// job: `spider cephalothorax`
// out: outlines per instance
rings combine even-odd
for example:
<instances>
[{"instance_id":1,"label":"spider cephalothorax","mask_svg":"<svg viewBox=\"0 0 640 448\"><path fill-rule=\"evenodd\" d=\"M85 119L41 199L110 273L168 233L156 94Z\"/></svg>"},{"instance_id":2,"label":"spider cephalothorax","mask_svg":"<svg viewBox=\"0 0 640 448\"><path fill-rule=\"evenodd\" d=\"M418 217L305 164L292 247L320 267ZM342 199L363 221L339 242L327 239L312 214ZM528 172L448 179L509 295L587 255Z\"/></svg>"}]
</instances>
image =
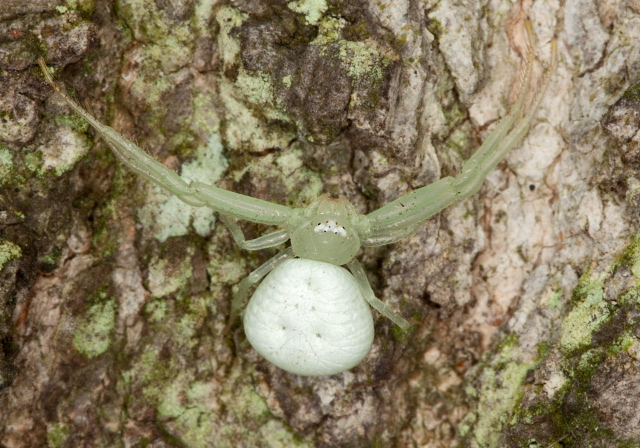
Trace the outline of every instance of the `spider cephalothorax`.
<instances>
[{"instance_id":1,"label":"spider cephalothorax","mask_svg":"<svg viewBox=\"0 0 640 448\"><path fill-rule=\"evenodd\" d=\"M352 368L366 356L373 341L373 320L367 303L390 319L406 332L410 327L410 323L375 297L361 265L355 256L361 246L377 246L391 243L410 235L427 219L451 204L477 192L486 176L527 133L542 95L548 84L556 60L556 45L553 41L551 66L541 88L525 112L525 100L532 76L533 47L531 43L521 72L518 98L507 115L499 121L482 145L463 166L459 177L447 177L412 192L366 215L360 215L345 198L318 197L309 207L295 209L246 196L199 182L188 183L173 171L156 161L141 149L109 127L102 124L70 98L53 80L43 59L39 63L48 82L78 114L88 121L105 140L120 160L136 173L166 189L190 205L209 207L218 212L238 244L244 249L255 250L277 246L291 240L291 245L254 271L238 285L232 304L229 326L245 307L251 287L269 274L255 292L247 308L244 319L245 333L252 346L266 358L284 370L303 375L330 375ZM281 229L253 240L246 241L236 219L277 226ZM527 23L529 38L533 41L531 25Z\"/></svg>"},{"instance_id":2,"label":"spider cephalothorax","mask_svg":"<svg viewBox=\"0 0 640 448\"><path fill-rule=\"evenodd\" d=\"M322 195L300 214L299 220L295 220L290 227L291 243L293 252L297 257L317 261L325 262L340 266L345 264L354 258L361 246L358 229L363 226L363 216L357 214L352 204L344 198L333 199L327 195Z\"/></svg>"}]
</instances>

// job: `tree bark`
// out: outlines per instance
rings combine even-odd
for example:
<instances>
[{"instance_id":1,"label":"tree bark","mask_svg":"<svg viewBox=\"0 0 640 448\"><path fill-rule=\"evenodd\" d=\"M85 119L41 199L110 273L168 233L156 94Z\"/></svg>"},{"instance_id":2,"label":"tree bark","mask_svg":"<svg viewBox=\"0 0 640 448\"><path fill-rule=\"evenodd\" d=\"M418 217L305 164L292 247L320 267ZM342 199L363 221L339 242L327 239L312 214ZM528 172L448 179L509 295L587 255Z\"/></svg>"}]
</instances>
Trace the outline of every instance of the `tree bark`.
<instances>
[{"instance_id":1,"label":"tree bark","mask_svg":"<svg viewBox=\"0 0 640 448\"><path fill-rule=\"evenodd\" d=\"M637 224L640 213L640 7L638 0L497 1L241 0L15 1L0 4L0 446L7 447L228 447L623 447L640 445L640 290L640 254ZM359 253L378 297L418 324L406 335L377 313L373 351L354 370L330 377L300 377L271 366L248 345L240 325L225 335L232 287L277 251L242 252L211 211L188 206L124 169L105 145L47 86L34 62L42 54L68 91L91 106L95 115L185 177L289 206L304 206L321 193L346 196L362 214L459 170L513 102L526 47L525 18L530 17L536 35L533 86L540 86L554 37L558 42L559 63L528 135L488 177L478 195L450 206L404 241ZM242 225L251 238L267 232L265 225Z\"/></svg>"}]
</instances>

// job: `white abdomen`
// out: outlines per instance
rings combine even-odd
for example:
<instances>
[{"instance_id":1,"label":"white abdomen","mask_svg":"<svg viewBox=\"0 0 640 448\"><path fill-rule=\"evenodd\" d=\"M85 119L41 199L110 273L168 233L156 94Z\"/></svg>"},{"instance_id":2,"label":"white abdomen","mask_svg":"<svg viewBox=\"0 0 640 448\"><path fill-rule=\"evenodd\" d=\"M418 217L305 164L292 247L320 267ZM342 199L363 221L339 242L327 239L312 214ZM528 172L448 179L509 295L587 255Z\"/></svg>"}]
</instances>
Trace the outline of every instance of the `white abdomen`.
<instances>
[{"instance_id":1,"label":"white abdomen","mask_svg":"<svg viewBox=\"0 0 640 448\"><path fill-rule=\"evenodd\" d=\"M275 268L260 284L253 295L246 309L244 320L245 333L252 346L263 356L278 367L295 374L313 376L336 374L354 367L366 356L372 344L374 333L372 316L369 306L364 299L353 276L343 268L331 264L304 259L290 259Z\"/></svg>"}]
</instances>

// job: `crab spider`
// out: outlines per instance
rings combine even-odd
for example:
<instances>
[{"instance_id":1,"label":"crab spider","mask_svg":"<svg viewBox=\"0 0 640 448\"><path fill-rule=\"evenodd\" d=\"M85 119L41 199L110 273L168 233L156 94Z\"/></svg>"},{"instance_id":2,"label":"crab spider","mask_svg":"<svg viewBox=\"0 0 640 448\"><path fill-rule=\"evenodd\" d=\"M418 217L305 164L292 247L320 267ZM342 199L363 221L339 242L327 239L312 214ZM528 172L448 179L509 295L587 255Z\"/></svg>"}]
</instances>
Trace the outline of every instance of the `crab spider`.
<instances>
[{"instance_id":1,"label":"crab spider","mask_svg":"<svg viewBox=\"0 0 640 448\"><path fill-rule=\"evenodd\" d=\"M518 98L506 116L501 119L478 150L466 161L458 177L447 177L412 192L366 215L358 214L352 204L342 197L321 196L306 208L291 208L246 196L199 182L187 183L176 173L155 160L136 145L96 119L73 100L54 82L43 59L38 61L47 81L64 100L97 131L121 161L131 170L171 192L187 204L210 207L217 212L239 246L247 250L267 249L291 241L291 245L265 263L240 282L233 298L229 323L232 324L247 302L250 288L267 276L256 289L245 311L244 324L247 339L257 351L280 368L301 375L330 375L353 368L366 356L373 342L373 320L368 304L407 332L411 324L374 296L361 264L355 257L360 248L390 244L414 233L422 222L453 203L476 193L486 177L504 157L527 133L556 62L556 43L552 42L552 59L541 89L534 97L529 109L525 112L525 97L530 85L534 55L531 25L527 23L529 46L519 80ZM235 219L276 226L282 229L252 240L246 240Z\"/></svg>"}]
</instances>

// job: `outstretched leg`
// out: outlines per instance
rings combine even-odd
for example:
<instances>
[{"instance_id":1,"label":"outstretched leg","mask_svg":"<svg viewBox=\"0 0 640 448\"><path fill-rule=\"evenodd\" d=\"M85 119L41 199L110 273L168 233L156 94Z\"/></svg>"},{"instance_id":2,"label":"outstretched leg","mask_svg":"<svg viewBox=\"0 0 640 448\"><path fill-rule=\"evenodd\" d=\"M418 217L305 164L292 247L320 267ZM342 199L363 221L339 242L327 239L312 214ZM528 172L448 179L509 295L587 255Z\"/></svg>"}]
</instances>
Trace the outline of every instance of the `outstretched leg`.
<instances>
[{"instance_id":1,"label":"outstretched leg","mask_svg":"<svg viewBox=\"0 0 640 448\"><path fill-rule=\"evenodd\" d=\"M520 77L520 87L517 101L506 116L502 118L480 147L463 166L460 175L456 178L446 177L432 184L414 191L367 215L370 221L370 229L363 229L362 246L373 246L397 241L423 221L434 215L454 202L470 196L478 191L485 178L515 145L526 135L556 65L557 57L557 42L552 40L552 58L541 88L526 113L522 116L532 74L533 60L533 34L530 22L526 23L530 43L527 58Z\"/></svg>"},{"instance_id":2,"label":"outstretched leg","mask_svg":"<svg viewBox=\"0 0 640 448\"><path fill-rule=\"evenodd\" d=\"M224 330L224 334L228 332L235 322L240 312L246 305L248 298L249 289L280 264L286 260L294 257L292 249L289 247L276 255L263 264L251 273L239 283L233 295L229 320Z\"/></svg>"},{"instance_id":3,"label":"outstretched leg","mask_svg":"<svg viewBox=\"0 0 640 448\"><path fill-rule=\"evenodd\" d=\"M371 287L361 264L357 259L352 259L347 265L354 276L365 299L369 304L372 307L391 320L405 332L411 327L411 324L406 320L393 311L390 307L376 297Z\"/></svg>"},{"instance_id":4,"label":"outstretched leg","mask_svg":"<svg viewBox=\"0 0 640 448\"><path fill-rule=\"evenodd\" d=\"M516 122L513 128L506 136L501 134L499 141L494 141L489 145L483 144L463 165L460 175L454 179L453 183L458 195L462 198L467 197L477 192L486 177L516 144L522 140L528 131L535 114L549 83L551 75L555 69L557 61L557 40L552 41L552 58L549 69L545 75L542 87L539 92L535 95L528 111L520 120ZM526 91L520 91L517 110L519 116ZM527 78L531 76L529 68ZM493 130L489 138L497 131ZM531 25L527 22L529 32Z\"/></svg>"},{"instance_id":5,"label":"outstretched leg","mask_svg":"<svg viewBox=\"0 0 640 448\"><path fill-rule=\"evenodd\" d=\"M286 224L293 211L288 207L254 198L198 182L188 184L177 173L155 160L143 150L108 126L102 124L72 99L54 82L43 58L39 58L38 62L47 82L66 102L74 111L89 123L105 141L116 155L128 168L172 193L186 203L193 206L206 206L220 213L227 214L242 219L254 222L277 225Z\"/></svg>"}]
</instances>

